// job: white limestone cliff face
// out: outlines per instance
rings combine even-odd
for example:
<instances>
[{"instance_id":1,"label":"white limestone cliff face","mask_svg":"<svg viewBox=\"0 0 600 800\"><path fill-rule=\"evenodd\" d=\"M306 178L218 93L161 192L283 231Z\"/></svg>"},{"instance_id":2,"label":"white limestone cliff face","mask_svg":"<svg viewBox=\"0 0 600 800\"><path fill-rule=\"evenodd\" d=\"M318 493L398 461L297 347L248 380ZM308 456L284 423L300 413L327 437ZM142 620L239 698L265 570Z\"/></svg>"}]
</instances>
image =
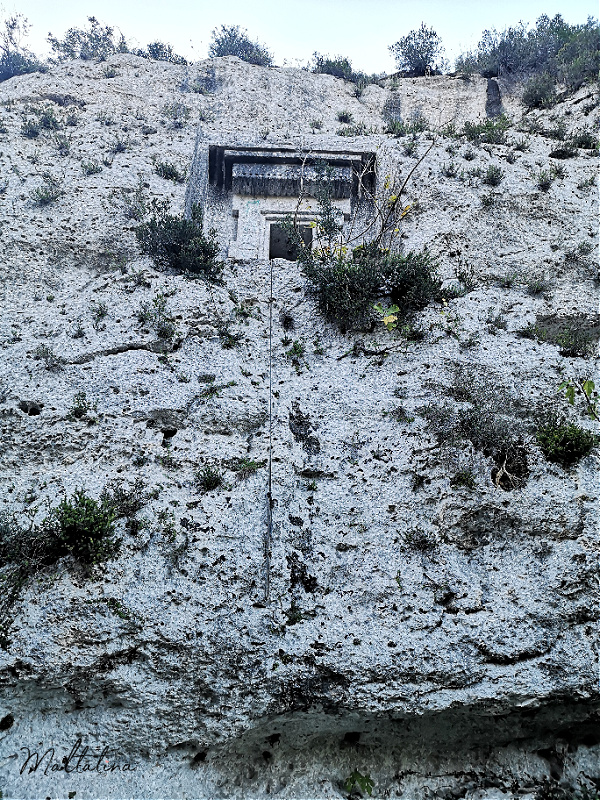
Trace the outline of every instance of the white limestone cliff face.
<instances>
[{"instance_id":1,"label":"white limestone cliff face","mask_svg":"<svg viewBox=\"0 0 600 800\"><path fill-rule=\"evenodd\" d=\"M270 262L229 262L222 288L160 272L136 248L132 205L166 197L177 214L185 208L186 186L159 178L153 162L167 160L200 181L198 154L207 142L343 146L336 114L345 108L374 132L347 143L380 152L406 175L416 160L403 152L403 142L383 134L382 112L391 90L371 85L359 99L343 81L298 70L258 68L229 57L182 67L121 55L108 59L118 76L104 78L105 64L71 62L2 83L0 154L1 212L0 511L38 509L36 519L79 486L96 499L108 482L142 480L148 497L136 535L121 526L122 552L89 575L68 559L30 580L11 609L0 653L0 787L3 798L69 797L341 797L344 781L355 769L373 779L373 797L532 800L543 779L599 780L598 601L598 467L596 451L568 470L546 462L534 441L527 441L530 476L522 488L505 492L491 481L492 460L465 450L477 478L474 490L450 485L460 464L449 461L418 409L447 399L455 365L467 365L528 408L553 395L564 377L597 374L597 360L562 357L557 346L516 336L537 317L598 313L597 257L566 258L581 241L597 246L597 186L585 186L598 161L581 148L548 192L539 191L535 176L549 165L555 140L515 130L522 115L517 95L501 97L513 123L508 140L530 142L523 152L506 145L473 146L474 160L464 161L465 143L441 135L409 184L401 240L406 251L429 247L448 286L459 269L471 268L477 284L473 292L419 314L426 337L383 356L363 354L390 342L387 331L341 333L322 319L296 262L274 262L272 363L269 359ZM486 80L444 77L399 81L402 115L419 110L437 126L485 118ZM272 531L269 602L264 597L268 500L266 465L243 481L227 470L225 488L202 494L193 480L199 466L245 457L263 463L269 456L269 366L272 370ZM32 104L51 105L60 120L75 111L79 124L59 130L71 139L68 155L60 156L53 130L29 140L19 132ZM551 111L534 112L547 127L562 116L571 131L598 124L597 98L584 88ZM481 180L446 178L440 169L453 160L461 170L499 165L505 173L491 208L483 207ZM137 310L163 292L178 330L170 343L137 321ZM78 742L94 753L110 748L100 770L51 770ZM30 199L49 171L65 193L43 208ZM97 404L93 423L68 417L78 392ZM218 328L224 320L241 336L238 348L223 349ZM63 359L62 369L48 369L34 354L43 344ZM21 773L28 750L40 754L53 747L42 767ZM525 289L532 276L549 280L551 292L533 297ZM303 342L305 354L294 363L282 338ZM190 110L176 128L167 108L177 102ZM206 397L205 375L214 375L221 392ZM80 162L95 160L104 168L85 176ZM94 309L101 303L108 311L94 328ZM293 317L293 331L283 330L283 314ZM431 143L422 132L417 155ZM390 413L402 403L404 422ZM507 327L488 322L501 313Z\"/></svg>"}]
</instances>

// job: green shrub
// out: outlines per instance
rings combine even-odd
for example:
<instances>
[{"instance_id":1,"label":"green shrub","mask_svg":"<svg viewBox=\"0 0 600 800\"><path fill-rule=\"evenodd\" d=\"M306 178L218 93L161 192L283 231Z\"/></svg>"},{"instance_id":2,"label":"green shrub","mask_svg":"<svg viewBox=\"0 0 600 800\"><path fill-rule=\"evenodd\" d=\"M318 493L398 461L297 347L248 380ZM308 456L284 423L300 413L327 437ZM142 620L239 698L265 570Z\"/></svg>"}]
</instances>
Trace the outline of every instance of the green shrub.
<instances>
[{"instance_id":1,"label":"green shrub","mask_svg":"<svg viewBox=\"0 0 600 800\"><path fill-rule=\"evenodd\" d=\"M358 122L358 123L340 128L336 133L341 136L359 136L370 135L368 134L374 131L368 129L366 124L362 122Z\"/></svg>"},{"instance_id":2,"label":"green shrub","mask_svg":"<svg viewBox=\"0 0 600 800\"><path fill-rule=\"evenodd\" d=\"M491 186L495 186L499 185L502 180L504 176L504 172L499 166L495 165L489 165L485 174L482 180L483 183Z\"/></svg>"},{"instance_id":3,"label":"green shrub","mask_svg":"<svg viewBox=\"0 0 600 800\"><path fill-rule=\"evenodd\" d=\"M500 75L522 78L548 75L553 82L564 81L572 91L587 80L592 80L597 77L600 64L600 39L597 22L590 16L584 25L571 25L565 22L561 15L557 14L551 19L545 14L538 18L534 27L530 29L522 21L517 27L510 27L501 32L494 29L484 31L476 51L463 54L456 60L456 70L470 74L476 71L488 78ZM532 93L532 100L537 103L540 93ZM548 87L546 82L546 93L541 93L542 101L547 97Z\"/></svg>"},{"instance_id":4,"label":"green shrub","mask_svg":"<svg viewBox=\"0 0 600 800\"><path fill-rule=\"evenodd\" d=\"M509 119L505 115L501 115L494 119L488 119L479 123L465 122L463 128L461 135L465 136L468 140L476 143L503 144L506 142L506 133L511 124Z\"/></svg>"},{"instance_id":5,"label":"green shrub","mask_svg":"<svg viewBox=\"0 0 600 800\"><path fill-rule=\"evenodd\" d=\"M169 202L155 199L151 202L150 219L137 227L135 233L142 252L149 255L157 266L162 269L171 269L201 277L210 282L214 283L220 280L223 268L223 262L217 260L219 248L216 238L216 232L211 229L206 236L203 232L203 212L201 206L194 204L190 218L169 214Z\"/></svg>"},{"instance_id":6,"label":"green shrub","mask_svg":"<svg viewBox=\"0 0 600 800\"><path fill-rule=\"evenodd\" d=\"M404 122L399 119L393 119L386 122L385 133L398 137L402 137L406 135L409 131L407 126Z\"/></svg>"},{"instance_id":7,"label":"green shrub","mask_svg":"<svg viewBox=\"0 0 600 800\"><path fill-rule=\"evenodd\" d=\"M326 262L311 266L306 272L316 292L319 309L328 320L337 321L343 332L352 327L363 326L371 321L373 300L377 295L381 280L380 272L368 262L354 262L341 255Z\"/></svg>"},{"instance_id":8,"label":"green shrub","mask_svg":"<svg viewBox=\"0 0 600 800\"><path fill-rule=\"evenodd\" d=\"M285 353L288 358L299 358L305 355L305 347L303 343L299 340L295 340L290 350Z\"/></svg>"},{"instance_id":9,"label":"green shrub","mask_svg":"<svg viewBox=\"0 0 600 800\"><path fill-rule=\"evenodd\" d=\"M353 77L353 72L350 60L342 56L332 57L315 52L313 55L313 61L312 72L319 74L329 74L348 81L352 81Z\"/></svg>"},{"instance_id":10,"label":"green shrub","mask_svg":"<svg viewBox=\"0 0 600 800\"><path fill-rule=\"evenodd\" d=\"M141 324L153 327L156 333L160 338L168 340L173 339L177 334L177 327L167 308L167 299L163 293L157 293L151 303L143 302L137 312L137 319Z\"/></svg>"},{"instance_id":11,"label":"green shrub","mask_svg":"<svg viewBox=\"0 0 600 800\"><path fill-rule=\"evenodd\" d=\"M586 258L588 256L593 252L594 248L593 244L588 241L582 241L565 252L565 259L568 261L579 261Z\"/></svg>"},{"instance_id":12,"label":"green shrub","mask_svg":"<svg viewBox=\"0 0 600 800\"><path fill-rule=\"evenodd\" d=\"M337 322L344 333L350 328L371 326L375 323L374 304L383 294L391 297L392 302L398 305L400 316L406 317L423 308L438 295L441 284L435 272L435 265L427 251L405 255L393 254L374 241L357 247L350 253L340 240L342 229L339 213L333 202L333 177L324 166L318 179L315 193L319 206L316 228L317 246L312 248L305 244L291 216L282 223L296 249L298 260L316 296L319 309L327 319ZM386 230L382 230L379 238L383 237Z\"/></svg>"},{"instance_id":13,"label":"green shrub","mask_svg":"<svg viewBox=\"0 0 600 800\"><path fill-rule=\"evenodd\" d=\"M41 126L37 120L29 119L25 119L21 127L21 136L32 139L36 138L40 135L41 131Z\"/></svg>"},{"instance_id":14,"label":"green shrub","mask_svg":"<svg viewBox=\"0 0 600 800\"><path fill-rule=\"evenodd\" d=\"M513 146L516 151L523 152L527 151L529 148L529 142L526 137L522 137L514 142Z\"/></svg>"},{"instance_id":15,"label":"green shrub","mask_svg":"<svg viewBox=\"0 0 600 800\"><path fill-rule=\"evenodd\" d=\"M100 173L103 168L97 161L93 160L92 161L82 162L81 167L84 175L88 176Z\"/></svg>"},{"instance_id":16,"label":"green shrub","mask_svg":"<svg viewBox=\"0 0 600 800\"><path fill-rule=\"evenodd\" d=\"M93 59L104 60L110 55L119 52L128 52L127 43L122 34L116 40L113 27L106 26L102 27L95 17L88 17L89 29L70 28L66 33L64 39L59 40L50 33L47 38L55 55L62 61L80 58L85 61Z\"/></svg>"},{"instance_id":17,"label":"green shrub","mask_svg":"<svg viewBox=\"0 0 600 800\"><path fill-rule=\"evenodd\" d=\"M575 147L574 147L569 144L565 144L557 148L550 152L549 157L556 159L566 159L574 157L577 155L577 151Z\"/></svg>"},{"instance_id":18,"label":"green shrub","mask_svg":"<svg viewBox=\"0 0 600 800\"><path fill-rule=\"evenodd\" d=\"M46 345L42 344L37 346L33 352L33 359L45 361L44 362L46 369L53 371L54 370L58 371L62 368L65 362L61 356L56 355L52 349Z\"/></svg>"},{"instance_id":19,"label":"green shrub","mask_svg":"<svg viewBox=\"0 0 600 800\"><path fill-rule=\"evenodd\" d=\"M70 554L85 564L93 564L116 554L120 544L114 537L114 529L115 511L104 502L99 502L87 496L84 490L78 488L70 499L64 499L51 513L46 522L49 526L56 543L58 553Z\"/></svg>"},{"instance_id":20,"label":"green shrub","mask_svg":"<svg viewBox=\"0 0 600 800\"><path fill-rule=\"evenodd\" d=\"M523 485L529 473L527 453L524 443L526 432L525 426L516 415L516 402L500 383L497 376L491 372L486 374L482 368L460 366L455 369L451 390L452 397L461 405L456 407L447 401L433 403L419 410L420 414L426 418L440 444L460 449L467 440L479 451L492 459L495 465L491 477L495 484L508 491Z\"/></svg>"},{"instance_id":21,"label":"green shrub","mask_svg":"<svg viewBox=\"0 0 600 800\"><path fill-rule=\"evenodd\" d=\"M552 184L552 178L551 173L547 170L541 170L536 177L536 182L539 189L543 191L548 191Z\"/></svg>"},{"instance_id":22,"label":"green shrub","mask_svg":"<svg viewBox=\"0 0 600 800\"><path fill-rule=\"evenodd\" d=\"M593 317L588 319L585 315L568 317L558 317L550 315L538 317L535 324L531 324L519 332L520 336L554 344L560 346L560 354L566 357L588 358L594 354L597 342L600 335L600 330Z\"/></svg>"},{"instance_id":23,"label":"green shrub","mask_svg":"<svg viewBox=\"0 0 600 800\"><path fill-rule=\"evenodd\" d=\"M58 200L64 193L61 181L47 172L42 175L44 183L32 191L30 195L32 200L39 206L46 206Z\"/></svg>"},{"instance_id":24,"label":"green shrub","mask_svg":"<svg viewBox=\"0 0 600 800\"><path fill-rule=\"evenodd\" d=\"M98 403L93 403L88 400L85 392L79 392L74 396L72 405L69 411L68 418L78 420L87 416L88 412L96 409Z\"/></svg>"},{"instance_id":25,"label":"green shrub","mask_svg":"<svg viewBox=\"0 0 600 800\"><path fill-rule=\"evenodd\" d=\"M109 147L109 151L113 156L127 151L130 149L131 145L129 138L125 138L119 135L117 135L114 140L110 143Z\"/></svg>"},{"instance_id":26,"label":"green shrub","mask_svg":"<svg viewBox=\"0 0 600 800\"><path fill-rule=\"evenodd\" d=\"M184 127L191 113L191 109L182 102L175 101L175 102L165 104L161 111L162 116L169 120L173 128L180 128Z\"/></svg>"},{"instance_id":27,"label":"green shrub","mask_svg":"<svg viewBox=\"0 0 600 800\"><path fill-rule=\"evenodd\" d=\"M427 28L423 22L419 29L410 32L388 48L394 56L399 70L407 71L410 75L424 76L429 69L436 71L436 59L441 58L443 51L441 40L435 30Z\"/></svg>"},{"instance_id":28,"label":"green shrub","mask_svg":"<svg viewBox=\"0 0 600 800\"><path fill-rule=\"evenodd\" d=\"M186 59L176 54L170 44L166 44L160 41L156 41L147 45L146 49L136 49L132 51L134 55L145 58L157 61L162 61L177 64L185 65L188 63Z\"/></svg>"},{"instance_id":29,"label":"green shrub","mask_svg":"<svg viewBox=\"0 0 600 800\"><path fill-rule=\"evenodd\" d=\"M0 33L0 83L18 75L39 71L46 72L48 68L40 62L37 57L20 43L26 37L29 29L29 23L23 15L18 13L4 20L3 29Z\"/></svg>"},{"instance_id":30,"label":"green shrub","mask_svg":"<svg viewBox=\"0 0 600 800\"><path fill-rule=\"evenodd\" d=\"M266 465L267 461L265 460L259 461L255 461L246 457L234 459L230 462L229 466L236 474L237 480L244 480L255 474L258 470Z\"/></svg>"},{"instance_id":31,"label":"green shrub","mask_svg":"<svg viewBox=\"0 0 600 800\"><path fill-rule=\"evenodd\" d=\"M545 72L538 75L532 76L526 84L523 91L522 100L523 104L529 109L536 108L548 108L553 106L556 102L555 82L549 73Z\"/></svg>"},{"instance_id":32,"label":"green shrub","mask_svg":"<svg viewBox=\"0 0 600 800\"><path fill-rule=\"evenodd\" d=\"M353 115L349 110L343 110L337 113L337 117L338 121L344 124L352 124L354 120Z\"/></svg>"},{"instance_id":33,"label":"green shrub","mask_svg":"<svg viewBox=\"0 0 600 800\"><path fill-rule=\"evenodd\" d=\"M70 138L62 134L54 136L54 144L58 152L61 157L66 157L70 154L71 142Z\"/></svg>"},{"instance_id":34,"label":"green shrub","mask_svg":"<svg viewBox=\"0 0 600 800\"><path fill-rule=\"evenodd\" d=\"M526 287L526 290L529 295L534 296L545 294L551 289L551 282L541 277L534 277L529 280Z\"/></svg>"},{"instance_id":35,"label":"green shrub","mask_svg":"<svg viewBox=\"0 0 600 800\"><path fill-rule=\"evenodd\" d=\"M222 25L220 29L212 30L212 40L209 47L209 57L235 56L251 64L262 66L273 66L273 57L266 47L257 41L253 41L248 37L246 29L242 29L238 26L228 26Z\"/></svg>"},{"instance_id":36,"label":"green shrub","mask_svg":"<svg viewBox=\"0 0 600 800\"><path fill-rule=\"evenodd\" d=\"M405 141L403 145L403 154L407 156L415 156L418 148L418 143L416 139L413 134L412 138Z\"/></svg>"},{"instance_id":37,"label":"green shrub","mask_svg":"<svg viewBox=\"0 0 600 800\"><path fill-rule=\"evenodd\" d=\"M595 338L587 331L578 329L574 327L565 329L555 337L555 342L560 348L560 354L565 357L575 357L586 358L592 356L595 350Z\"/></svg>"},{"instance_id":38,"label":"green shrub","mask_svg":"<svg viewBox=\"0 0 600 800\"><path fill-rule=\"evenodd\" d=\"M452 161L448 164L444 163L441 168L441 174L445 177L452 178L457 176L458 170L456 164Z\"/></svg>"},{"instance_id":39,"label":"green shrub","mask_svg":"<svg viewBox=\"0 0 600 800\"><path fill-rule=\"evenodd\" d=\"M210 465L206 465L196 473L196 483L200 491L204 492L212 491L222 486L224 481L222 473L217 468Z\"/></svg>"},{"instance_id":40,"label":"green shrub","mask_svg":"<svg viewBox=\"0 0 600 800\"><path fill-rule=\"evenodd\" d=\"M539 132L544 136L558 141L562 141L566 138L567 132L567 125L565 119L561 117L556 123L553 128L543 129Z\"/></svg>"},{"instance_id":41,"label":"green shrub","mask_svg":"<svg viewBox=\"0 0 600 800\"><path fill-rule=\"evenodd\" d=\"M471 469L467 468L460 470L450 478L450 485L453 487L463 487L472 490L476 488L476 477Z\"/></svg>"},{"instance_id":42,"label":"green shrub","mask_svg":"<svg viewBox=\"0 0 600 800\"><path fill-rule=\"evenodd\" d=\"M555 413L550 415L538 425L535 435L536 440L547 460L554 463L558 463L566 468L572 465L588 454L598 442L598 437L571 422L566 421L565 418Z\"/></svg>"},{"instance_id":43,"label":"green shrub","mask_svg":"<svg viewBox=\"0 0 600 800\"><path fill-rule=\"evenodd\" d=\"M169 162L159 162L161 161L155 163L155 170L158 175L166 180L170 180L176 183L183 183L185 179L185 175L181 174L175 165Z\"/></svg>"},{"instance_id":44,"label":"green shrub","mask_svg":"<svg viewBox=\"0 0 600 800\"><path fill-rule=\"evenodd\" d=\"M431 301L440 299L442 282L437 274L435 261L425 248L422 252L410 252L406 255L394 255L386 256L380 267L384 289L389 295L392 302L398 306L402 317L409 317L415 312L424 309Z\"/></svg>"},{"instance_id":45,"label":"green shrub","mask_svg":"<svg viewBox=\"0 0 600 800\"><path fill-rule=\"evenodd\" d=\"M581 129L583 130L573 132L568 141L570 146L576 148L588 149L592 150L598 148L598 137L592 130L586 129Z\"/></svg>"}]
</instances>

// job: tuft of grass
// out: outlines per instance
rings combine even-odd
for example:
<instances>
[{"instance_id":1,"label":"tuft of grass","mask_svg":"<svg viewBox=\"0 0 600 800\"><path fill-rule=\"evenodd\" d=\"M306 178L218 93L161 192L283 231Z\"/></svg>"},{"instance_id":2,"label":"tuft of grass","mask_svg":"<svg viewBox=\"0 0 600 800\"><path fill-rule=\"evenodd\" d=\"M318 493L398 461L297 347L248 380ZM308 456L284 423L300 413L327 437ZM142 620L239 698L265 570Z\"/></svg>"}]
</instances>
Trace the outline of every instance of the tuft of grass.
<instances>
[{"instance_id":1,"label":"tuft of grass","mask_svg":"<svg viewBox=\"0 0 600 800\"><path fill-rule=\"evenodd\" d=\"M509 119L505 115L501 115L494 119L488 119L480 123L465 122L462 133L468 140L475 143L504 144L506 141L506 133L511 124Z\"/></svg>"},{"instance_id":2,"label":"tuft of grass","mask_svg":"<svg viewBox=\"0 0 600 800\"><path fill-rule=\"evenodd\" d=\"M230 461L230 467L236 474L237 480L244 480L255 474L258 470L267 464L267 460L257 461L245 457L241 458Z\"/></svg>"},{"instance_id":3,"label":"tuft of grass","mask_svg":"<svg viewBox=\"0 0 600 800\"><path fill-rule=\"evenodd\" d=\"M305 355L305 347L303 343L299 340L295 340L291 348L286 352L286 356L291 359L292 358L299 358Z\"/></svg>"},{"instance_id":4,"label":"tuft of grass","mask_svg":"<svg viewBox=\"0 0 600 800\"><path fill-rule=\"evenodd\" d=\"M155 163L155 171L158 175L166 180L172 181L176 183L183 183L185 180L185 175L179 172L178 168L173 164L169 162L163 162L159 161Z\"/></svg>"},{"instance_id":5,"label":"tuft of grass","mask_svg":"<svg viewBox=\"0 0 600 800\"><path fill-rule=\"evenodd\" d=\"M22 124L21 129L21 136L32 139L36 138L40 135L41 131L41 126L37 120L30 119L26 119Z\"/></svg>"},{"instance_id":6,"label":"tuft of grass","mask_svg":"<svg viewBox=\"0 0 600 800\"><path fill-rule=\"evenodd\" d=\"M472 490L476 488L476 477L471 469L465 468L454 474L450 480L450 485L455 488L466 488Z\"/></svg>"},{"instance_id":7,"label":"tuft of grass","mask_svg":"<svg viewBox=\"0 0 600 800\"><path fill-rule=\"evenodd\" d=\"M223 485L224 481L222 473L217 468L210 465L206 465L196 473L195 480L197 486L200 491L204 493L215 490Z\"/></svg>"},{"instance_id":8,"label":"tuft of grass","mask_svg":"<svg viewBox=\"0 0 600 800\"><path fill-rule=\"evenodd\" d=\"M53 371L61 370L65 362L63 358L55 354L53 350L46 345L38 345L33 352L33 359L44 361L46 369Z\"/></svg>"},{"instance_id":9,"label":"tuft of grass","mask_svg":"<svg viewBox=\"0 0 600 800\"><path fill-rule=\"evenodd\" d=\"M341 123L351 125L354 121L353 114L347 110L343 110L337 113L337 120Z\"/></svg>"},{"instance_id":10,"label":"tuft of grass","mask_svg":"<svg viewBox=\"0 0 600 800\"><path fill-rule=\"evenodd\" d=\"M458 172L456 164L452 161L448 164L444 163L441 168L441 174L445 177L449 178L453 178L457 176Z\"/></svg>"},{"instance_id":11,"label":"tuft of grass","mask_svg":"<svg viewBox=\"0 0 600 800\"><path fill-rule=\"evenodd\" d=\"M536 183L538 188L543 191L547 191L551 188L552 182L552 176L549 170L541 170L536 177Z\"/></svg>"},{"instance_id":12,"label":"tuft of grass","mask_svg":"<svg viewBox=\"0 0 600 800\"><path fill-rule=\"evenodd\" d=\"M88 176L96 174L102 172L103 168L98 162L94 160L81 162L81 167L84 175Z\"/></svg>"},{"instance_id":13,"label":"tuft of grass","mask_svg":"<svg viewBox=\"0 0 600 800\"><path fill-rule=\"evenodd\" d=\"M526 290L529 295L534 296L545 295L551 290L551 282L542 277L534 277L529 280L526 286Z\"/></svg>"},{"instance_id":14,"label":"tuft of grass","mask_svg":"<svg viewBox=\"0 0 600 800\"><path fill-rule=\"evenodd\" d=\"M32 191L30 196L34 203L40 206L46 206L58 200L61 196L65 194L60 180L46 171L42 176L44 183Z\"/></svg>"},{"instance_id":15,"label":"tuft of grass","mask_svg":"<svg viewBox=\"0 0 600 800\"><path fill-rule=\"evenodd\" d=\"M495 165L489 165L482 181L484 184L492 186L498 186L501 182L504 176L504 172L499 166Z\"/></svg>"}]
</instances>

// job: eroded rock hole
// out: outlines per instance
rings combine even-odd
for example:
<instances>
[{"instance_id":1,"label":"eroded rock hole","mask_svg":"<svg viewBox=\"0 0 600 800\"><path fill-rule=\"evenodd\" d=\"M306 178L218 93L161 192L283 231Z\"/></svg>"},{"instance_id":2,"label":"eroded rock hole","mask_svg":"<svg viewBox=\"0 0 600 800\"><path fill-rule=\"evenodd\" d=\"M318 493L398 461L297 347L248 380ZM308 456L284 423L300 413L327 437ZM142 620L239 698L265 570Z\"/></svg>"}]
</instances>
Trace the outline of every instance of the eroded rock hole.
<instances>
[{"instance_id":1,"label":"eroded rock hole","mask_svg":"<svg viewBox=\"0 0 600 800\"><path fill-rule=\"evenodd\" d=\"M162 446L167 446L170 444L171 440L175 435L179 429L172 427L160 429L163 435Z\"/></svg>"},{"instance_id":2,"label":"eroded rock hole","mask_svg":"<svg viewBox=\"0 0 600 800\"><path fill-rule=\"evenodd\" d=\"M9 713L9 714L3 717L0 721L0 731L7 731L12 727L14 723L14 719L13 715Z\"/></svg>"},{"instance_id":3,"label":"eroded rock hole","mask_svg":"<svg viewBox=\"0 0 600 800\"><path fill-rule=\"evenodd\" d=\"M26 401L24 400L19 402L19 409L30 416L35 416L40 414L45 404L32 401Z\"/></svg>"}]
</instances>

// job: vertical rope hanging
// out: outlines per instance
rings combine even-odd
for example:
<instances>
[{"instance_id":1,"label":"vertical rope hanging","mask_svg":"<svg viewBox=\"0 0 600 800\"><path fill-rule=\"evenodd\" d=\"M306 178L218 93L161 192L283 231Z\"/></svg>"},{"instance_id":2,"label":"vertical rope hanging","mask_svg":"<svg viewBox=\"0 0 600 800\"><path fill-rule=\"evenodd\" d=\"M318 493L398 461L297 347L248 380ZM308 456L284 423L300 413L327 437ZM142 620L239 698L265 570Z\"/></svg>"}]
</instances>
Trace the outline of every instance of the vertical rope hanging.
<instances>
[{"instance_id":1,"label":"vertical rope hanging","mask_svg":"<svg viewBox=\"0 0 600 800\"><path fill-rule=\"evenodd\" d=\"M269 604L270 598L270 569L272 534L273 529L272 510L273 506L272 489L272 327L273 305L273 263L271 258L270 262L269 327L269 444L268 469L267 514L267 524L264 539L264 600L265 604Z\"/></svg>"}]
</instances>

